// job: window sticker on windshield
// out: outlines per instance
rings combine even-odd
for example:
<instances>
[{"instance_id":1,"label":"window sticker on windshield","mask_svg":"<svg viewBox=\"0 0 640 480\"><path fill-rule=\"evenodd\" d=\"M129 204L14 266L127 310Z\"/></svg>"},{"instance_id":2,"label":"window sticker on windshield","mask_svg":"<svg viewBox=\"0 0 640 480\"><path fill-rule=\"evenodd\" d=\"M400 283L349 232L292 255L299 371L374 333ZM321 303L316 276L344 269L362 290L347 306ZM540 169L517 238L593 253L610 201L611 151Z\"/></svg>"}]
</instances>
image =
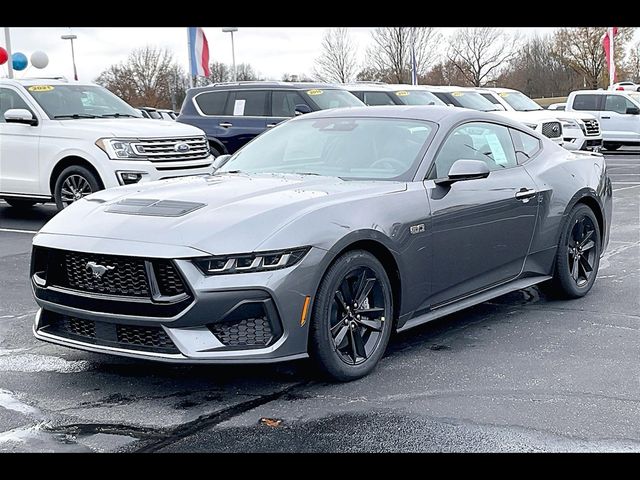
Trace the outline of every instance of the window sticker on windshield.
<instances>
[{"instance_id":1,"label":"window sticker on windshield","mask_svg":"<svg viewBox=\"0 0 640 480\"><path fill-rule=\"evenodd\" d=\"M46 92L54 90L54 87L49 85L35 85L28 87L28 90L34 92Z\"/></svg>"},{"instance_id":2,"label":"window sticker on windshield","mask_svg":"<svg viewBox=\"0 0 640 480\"><path fill-rule=\"evenodd\" d=\"M464 92L452 92L452 96L457 97L463 96L464 94Z\"/></svg>"},{"instance_id":3,"label":"window sticker on windshield","mask_svg":"<svg viewBox=\"0 0 640 480\"><path fill-rule=\"evenodd\" d=\"M408 96L409 94L409 92L407 91L397 91L396 94L398 96Z\"/></svg>"},{"instance_id":4,"label":"window sticker on windshield","mask_svg":"<svg viewBox=\"0 0 640 480\"><path fill-rule=\"evenodd\" d=\"M233 114L234 116L243 115L244 115L245 106L246 100L244 99L237 99L236 101L235 99Z\"/></svg>"},{"instance_id":5,"label":"window sticker on windshield","mask_svg":"<svg viewBox=\"0 0 640 480\"><path fill-rule=\"evenodd\" d=\"M496 134L490 134L485 136L485 139L490 148L492 153L492 157L495 163L503 165L508 163L504 150Z\"/></svg>"},{"instance_id":6,"label":"window sticker on windshield","mask_svg":"<svg viewBox=\"0 0 640 480\"><path fill-rule=\"evenodd\" d=\"M311 96L319 95L323 94L323 90L317 89L311 89L313 90L308 90L306 93Z\"/></svg>"}]
</instances>

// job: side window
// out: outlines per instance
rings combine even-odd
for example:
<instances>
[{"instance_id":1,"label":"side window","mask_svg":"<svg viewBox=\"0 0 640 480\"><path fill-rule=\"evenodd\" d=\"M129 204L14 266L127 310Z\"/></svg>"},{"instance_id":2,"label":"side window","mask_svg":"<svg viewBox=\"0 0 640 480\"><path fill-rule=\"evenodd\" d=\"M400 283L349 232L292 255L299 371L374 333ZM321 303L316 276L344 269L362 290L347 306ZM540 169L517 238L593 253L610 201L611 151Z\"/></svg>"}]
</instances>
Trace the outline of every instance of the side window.
<instances>
[{"instance_id":1,"label":"side window","mask_svg":"<svg viewBox=\"0 0 640 480\"><path fill-rule=\"evenodd\" d=\"M598 106L598 95L586 94L579 94L574 96L573 107L574 110L594 111L601 110Z\"/></svg>"},{"instance_id":2,"label":"side window","mask_svg":"<svg viewBox=\"0 0 640 480\"><path fill-rule=\"evenodd\" d=\"M4 116L5 112L10 109L18 109L16 108L31 110L23 99L14 91L10 89L4 88L0 88L0 123L5 123Z\"/></svg>"},{"instance_id":3,"label":"side window","mask_svg":"<svg viewBox=\"0 0 640 480\"><path fill-rule=\"evenodd\" d=\"M446 177L453 163L460 159L477 160L485 162L491 171L517 166L515 150L508 128L500 125L481 122L471 122L457 127L451 132L438 153L429 178L433 179Z\"/></svg>"},{"instance_id":4,"label":"side window","mask_svg":"<svg viewBox=\"0 0 640 480\"><path fill-rule=\"evenodd\" d=\"M225 110L227 115L240 116L268 116L267 105L268 91L260 90L237 90L233 92Z\"/></svg>"},{"instance_id":5,"label":"side window","mask_svg":"<svg viewBox=\"0 0 640 480\"><path fill-rule=\"evenodd\" d=\"M358 99L364 103L364 92L362 91L350 91L351 94L355 95Z\"/></svg>"},{"instance_id":6,"label":"side window","mask_svg":"<svg viewBox=\"0 0 640 480\"><path fill-rule=\"evenodd\" d=\"M370 106L391 105L395 105L393 99L385 92L364 92L364 103Z\"/></svg>"},{"instance_id":7,"label":"side window","mask_svg":"<svg viewBox=\"0 0 640 480\"><path fill-rule=\"evenodd\" d=\"M524 163L538 153L542 149L540 140L534 136L519 130L510 129L513 138L518 162L520 164Z\"/></svg>"},{"instance_id":8,"label":"side window","mask_svg":"<svg viewBox=\"0 0 640 480\"><path fill-rule=\"evenodd\" d=\"M225 106L229 92L223 91L218 92L207 92L199 94L195 97L195 101L202 112L206 115L225 115Z\"/></svg>"},{"instance_id":9,"label":"side window","mask_svg":"<svg viewBox=\"0 0 640 480\"><path fill-rule=\"evenodd\" d=\"M486 93L481 93L481 94L484 98L488 100L492 103L497 105L501 105L500 101L493 96L492 94Z\"/></svg>"},{"instance_id":10,"label":"side window","mask_svg":"<svg viewBox=\"0 0 640 480\"><path fill-rule=\"evenodd\" d=\"M606 95L604 110L609 111L615 112L621 114L626 114L627 108L632 108L636 106L626 98L620 95Z\"/></svg>"},{"instance_id":11,"label":"side window","mask_svg":"<svg viewBox=\"0 0 640 480\"><path fill-rule=\"evenodd\" d=\"M301 95L295 91L290 91L274 90L272 93L272 116L279 117L293 117L295 113L295 105L307 104Z\"/></svg>"}]
</instances>

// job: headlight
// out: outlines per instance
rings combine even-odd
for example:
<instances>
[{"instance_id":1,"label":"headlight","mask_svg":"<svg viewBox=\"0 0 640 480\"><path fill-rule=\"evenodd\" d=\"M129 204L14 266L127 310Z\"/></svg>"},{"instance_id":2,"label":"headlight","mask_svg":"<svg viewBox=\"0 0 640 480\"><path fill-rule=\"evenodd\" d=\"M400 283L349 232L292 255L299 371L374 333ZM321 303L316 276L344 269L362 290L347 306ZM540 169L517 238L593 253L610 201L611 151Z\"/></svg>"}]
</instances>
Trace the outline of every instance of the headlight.
<instances>
[{"instance_id":1,"label":"headlight","mask_svg":"<svg viewBox=\"0 0 640 480\"><path fill-rule=\"evenodd\" d=\"M563 129L576 129L580 128L578 124L575 120L566 118L559 118L560 121Z\"/></svg>"},{"instance_id":2,"label":"headlight","mask_svg":"<svg viewBox=\"0 0 640 480\"><path fill-rule=\"evenodd\" d=\"M107 154L110 159L141 159L145 158L144 156L137 154L133 146L138 140L104 139L98 139L95 144Z\"/></svg>"},{"instance_id":3,"label":"headlight","mask_svg":"<svg viewBox=\"0 0 640 480\"><path fill-rule=\"evenodd\" d=\"M209 257L193 260L194 264L206 275L215 275L226 274L260 272L274 270L289 267L299 262L309 251L311 247L301 247L292 249L242 254L235 254Z\"/></svg>"}]
</instances>

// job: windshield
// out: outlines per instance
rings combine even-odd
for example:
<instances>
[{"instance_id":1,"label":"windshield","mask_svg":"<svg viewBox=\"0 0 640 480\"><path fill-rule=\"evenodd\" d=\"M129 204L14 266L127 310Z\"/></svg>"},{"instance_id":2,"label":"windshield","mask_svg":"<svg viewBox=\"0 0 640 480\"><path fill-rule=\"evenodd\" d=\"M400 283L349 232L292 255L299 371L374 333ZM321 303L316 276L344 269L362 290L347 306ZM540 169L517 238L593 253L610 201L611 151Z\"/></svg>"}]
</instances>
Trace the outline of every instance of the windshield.
<instances>
[{"instance_id":1,"label":"windshield","mask_svg":"<svg viewBox=\"0 0 640 480\"><path fill-rule=\"evenodd\" d=\"M507 103L517 111L531 111L542 110L542 107L534 101L525 95L520 92L502 92L497 94L504 99Z\"/></svg>"},{"instance_id":2,"label":"windshield","mask_svg":"<svg viewBox=\"0 0 640 480\"><path fill-rule=\"evenodd\" d=\"M140 113L118 97L106 89L96 85L34 85L25 87L29 93L51 119L97 118L106 117L143 117Z\"/></svg>"},{"instance_id":3,"label":"windshield","mask_svg":"<svg viewBox=\"0 0 640 480\"><path fill-rule=\"evenodd\" d=\"M418 90L402 90L394 92L403 104L410 105L445 105L445 103L443 102L430 92L426 91Z\"/></svg>"},{"instance_id":4,"label":"windshield","mask_svg":"<svg viewBox=\"0 0 640 480\"><path fill-rule=\"evenodd\" d=\"M640 92L631 92L627 91L626 93L631 99L635 100L636 103L640 104Z\"/></svg>"},{"instance_id":5,"label":"windshield","mask_svg":"<svg viewBox=\"0 0 640 480\"><path fill-rule=\"evenodd\" d=\"M422 156L422 149L434 129L434 124L426 121L385 118L342 118L300 119L284 123L270 131L263 134L237 152L219 171L255 173L292 173L331 176L354 179L410 180Z\"/></svg>"},{"instance_id":6,"label":"windshield","mask_svg":"<svg viewBox=\"0 0 640 480\"><path fill-rule=\"evenodd\" d=\"M345 107L353 107L364 106L364 103L351 93L349 91L337 89L311 89L304 92L320 109L327 109Z\"/></svg>"},{"instance_id":7,"label":"windshield","mask_svg":"<svg viewBox=\"0 0 640 480\"><path fill-rule=\"evenodd\" d=\"M476 92L472 92L454 91L449 94L454 97L457 102L463 107L481 111L495 111L501 109L485 98L480 94Z\"/></svg>"}]
</instances>

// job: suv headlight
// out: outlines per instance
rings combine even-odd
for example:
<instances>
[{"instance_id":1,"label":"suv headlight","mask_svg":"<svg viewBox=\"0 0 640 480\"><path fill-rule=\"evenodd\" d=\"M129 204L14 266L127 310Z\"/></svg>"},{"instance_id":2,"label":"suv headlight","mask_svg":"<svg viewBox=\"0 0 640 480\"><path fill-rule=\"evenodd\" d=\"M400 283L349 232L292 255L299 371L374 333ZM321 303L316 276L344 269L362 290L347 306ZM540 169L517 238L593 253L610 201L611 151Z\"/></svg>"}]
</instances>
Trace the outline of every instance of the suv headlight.
<instances>
[{"instance_id":1,"label":"suv headlight","mask_svg":"<svg viewBox=\"0 0 640 480\"><path fill-rule=\"evenodd\" d=\"M103 138L96 141L95 144L108 155L109 159L143 159L145 157L136 153L133 145L139 141L135 140L127 140Z\"/></svg>"},{"instance_id":2,"label":"suv headlight","mask_svg":"<svg viewBox=\"0 0 640 480\"><path fill-rule=\"evenodd\" d=\"M243 254L236 254L216 256L194 259L193 261L200 271L206 275L215 275L241 273L261 272L285 268L289 267L297 263L307 254L311 247L300 247L291 249Z\"/></svg>"},{"instance_id":3,"label":"suv headlight","mask_svg":"<svg viewBox=\"0 0 640 480\"><path fill-rule=\"evenodd\" d=\"M576 129L580 128L578 123L575 120L567 118L558 118L560 121L563 129Z\"/></svg>"}]
</instances>

